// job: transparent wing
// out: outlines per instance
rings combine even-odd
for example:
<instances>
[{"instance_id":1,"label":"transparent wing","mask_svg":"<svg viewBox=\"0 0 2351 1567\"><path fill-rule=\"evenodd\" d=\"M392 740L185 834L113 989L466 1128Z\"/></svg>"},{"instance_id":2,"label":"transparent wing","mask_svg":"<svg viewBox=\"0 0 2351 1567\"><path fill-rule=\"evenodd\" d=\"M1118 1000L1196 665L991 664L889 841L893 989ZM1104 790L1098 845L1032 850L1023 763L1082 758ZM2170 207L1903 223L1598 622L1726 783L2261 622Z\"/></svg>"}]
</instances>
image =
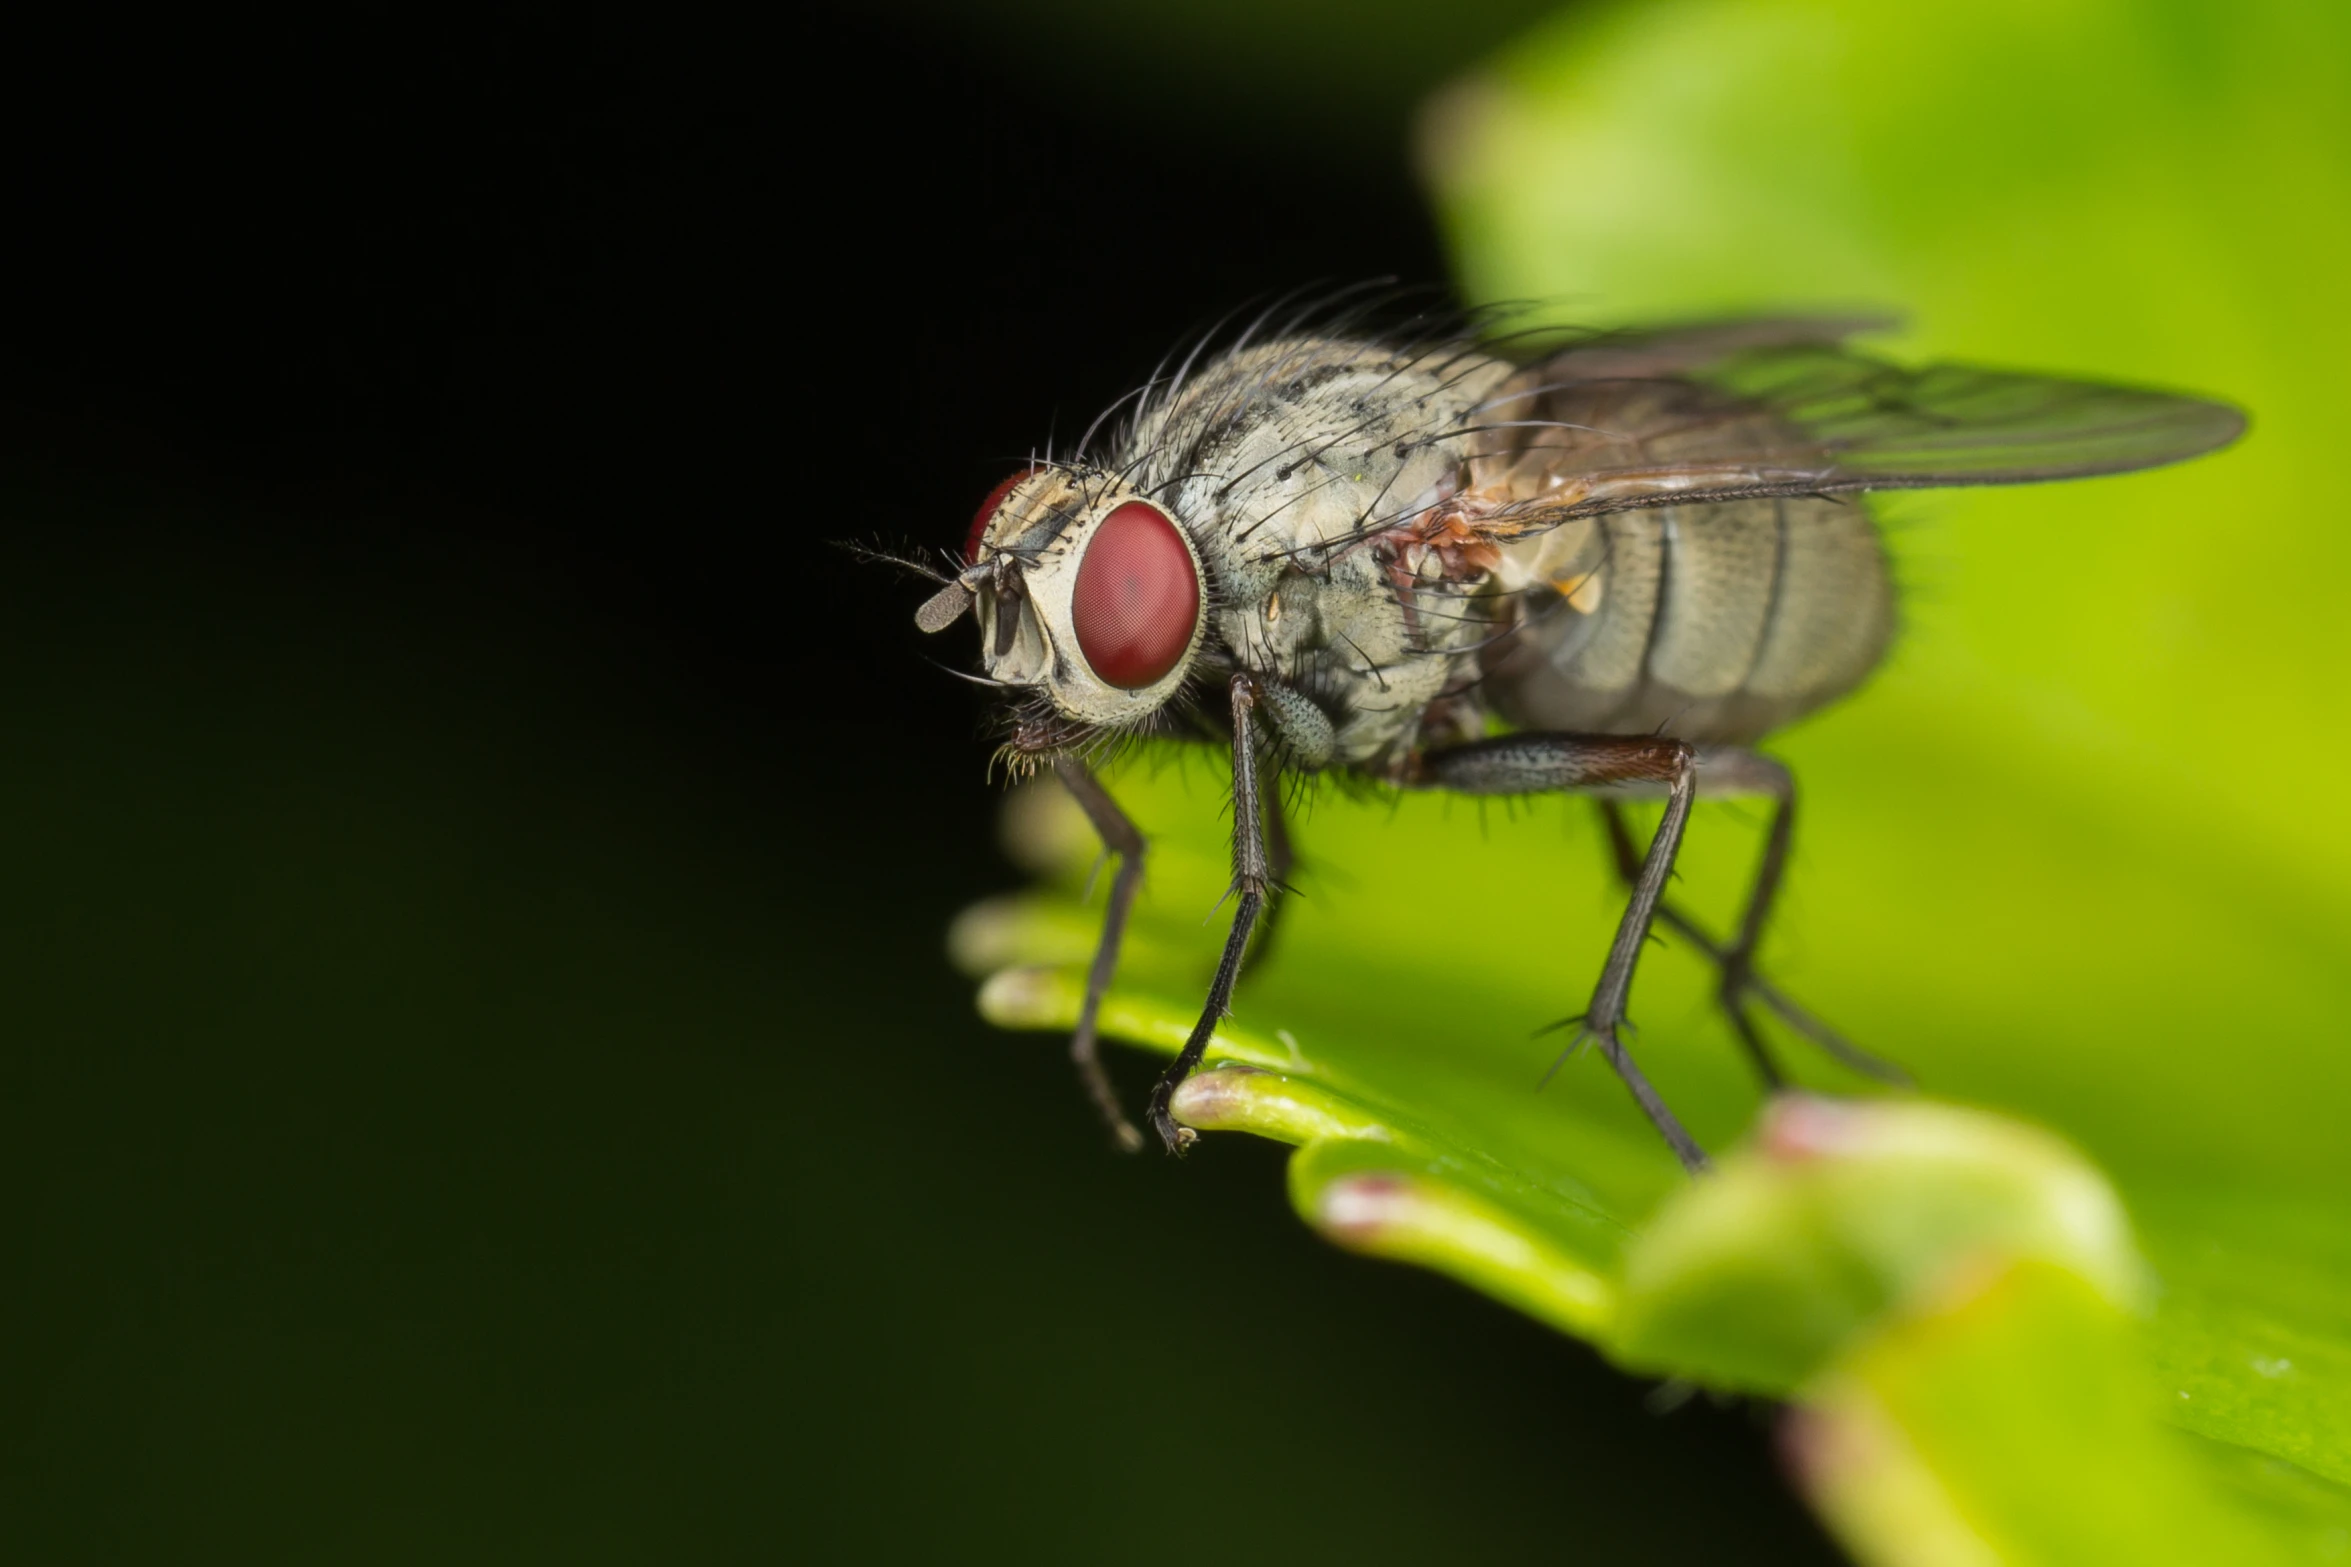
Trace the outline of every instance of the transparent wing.
<instances>
[{"instance_id":1,"label":"transparent wing","mask_svg":"<svg viewBox=\"0 0 2351 1567\"><path fill-rule=\"evenodd\" d=\"M1730 323L1579 344L1523 371L1483 406L1473 436L1470 487L1501 503L1521 528L1626 508L1780 495L2035 482L2128 471L2182 460L2226 446L2244 430L2244 415L2224 403L2165 392L1957 365L1899 366L1843 347L1840 338L1875 322L1795 320Z\"/></svg>"}]
</instances>

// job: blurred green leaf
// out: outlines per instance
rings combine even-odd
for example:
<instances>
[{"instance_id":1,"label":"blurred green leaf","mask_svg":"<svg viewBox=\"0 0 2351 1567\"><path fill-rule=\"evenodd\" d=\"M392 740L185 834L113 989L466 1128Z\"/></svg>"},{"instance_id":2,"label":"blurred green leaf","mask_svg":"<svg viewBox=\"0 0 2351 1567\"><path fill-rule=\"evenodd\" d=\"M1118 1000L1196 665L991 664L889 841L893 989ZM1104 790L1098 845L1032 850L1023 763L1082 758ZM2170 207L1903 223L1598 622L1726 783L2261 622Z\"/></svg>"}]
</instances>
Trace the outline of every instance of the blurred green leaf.
<instances>
[{"instance_id":1,"label":"blurred green leaf","mask_svg":"<svg viewBox=\"0 0 2351 1567\"><path fill-rule=\"evenodd\" d=\"M1966 1274L2031 1258L2069 1271L2115 1310L2140 1305L2145 1281L2121 1208L2102 1178L2058 1138L2004 1118L1917 1101L1848 1108L1836 1102L1792 1097L1775 1106L1756 1148L1742 1148L1722 1164L1718 1178L1695 1183L1658 1212L1628 1260L1624 1303L1613 1337L1623 1358L1728 1386L1780 1393L1802 1386L1883 1321Z\"/></svg>"},{"instance_id":2,"label":"blurred green leaf","mask_svg":"<svg viewBox=\"0 0 2351 1567\"><path fill-rule=\"evenodd\" d=\"M1916 324L1899 350L2197 389L2244 402L2255 430L2239 450L2176 470L2046 489L1907 497L1884 506L1910 602L1905 641L1871 688L1776 743L1807 791L1794 884L1769 953L1776 976L1862 1042L1912 1067L1930 1090L2056 1126L2111 1173L2157 1285L2132 1367L2179 1429L2152 1470L2116 1448L2114 1474L2142 1482L2175 1461L2308 1543L2351 1545L2351 1138L2351 966L2351 650L2336 601L2351 573L2351 538L2327 479L2350 407L2351 317L2338 302L2351 225L2351 12L2311 5L2064 0L1895 9L1857 0L1702 0L1570 16L1431 105L1423 148L1470 297L1544 300L1558 317L1600 323L1806 306L1899 306ZM1226 1053L1260 1075L1206 1079L1185 1100L1200 1121L1313 1140L1292 1167L1300 1211L1340 1242L1438 1266L1621 1354L1627 1254L1680 1176L1596 1059L1535 1090L1556 1045L1531 1031L1580 1007L1618 905L1589 811L1563 803L1510 812L1440 799L1358 803L1325 791L1299 830L1305 865L1272 961L1244 983ZM1112 1030L1170 1050L1197 1007L1223 874L1217 774L1134 768L1118 787L1160 846ZM1687 951L1649 956L1633 998L1646 1068L1705 1142L1730 1143L1756 1106ZM1089 848L1033 817L1022 838L1060 867L1058 888L975 915L962 940L996 962L1081 960L1087 931L1069 903ZM1733 807L1701 807L1684 861L1686 897L1726 924L1755 852L1759 824ZM1959 1492L1980 1455L1858 1361L1851 1382ZM1069 969L995 982L986 1003L1001 1022L1066 1027L1076 996ZM2055 1305L2015 1331L2019 1366L2096 1316ZM1725 1378L1700 1337L1661 1361ZM1765 1385L1800 1361L1761 1352L1740 1382ZM2061 1464L2054 1424L2017 1461ZM1913 1392L1951 1373L1928 1357L1902 1373Z\"/></svg>"},{"instance_id":3,"label":"blurred green leaf","mask_svg":"<svg viewBox=\"0 0 2351 1567\"><path fill-rule=\"evenodd\" d=\"M2278 1510L2265 1497L2207 1483L2190 1444L2144 1416L2149 1394L2113 1302L2052 1262L2024 1262L1972 1276L1931 1308L1902 1315L1807 1389L1788 1442L1799 1482L1863 1559L1903 1567L1969 1562L2061 1567L2086 1562L2260 1563L2323 1559L2340 1540L2339 1525Z\"/></svg>"},{"instance_id":4,"label":"blurred green leaf","mask_svg":"<svg viewBox=\"0 0 2351 1567\"><path fill-rule=\"evenodd\" d=\"M1808 1159L1780 1116L1781 1165L1734 1150L1714 1179L1689 1184L1597 1057L1583 1056L1537 1092L1558 1041L1531 1028L1579 999L1614 919L1599 835L1563 803L1485 822L1462 802L1411 796L1389 808L1324 794L1300 829L1312 863L1267 964L1176 1106L1186 1123L1294 1142L1290 1195L1309 1224L1349 1249L1438 1269L1598 1346L1630 1368L1779 1396L1847 1395L1868 1373L1923 1386L1909 1406L1826 1402L1816 1428L1876 1433L1866 1480L1824 1470L1815 1491L1831 1521L1865 1545L1871 1505L1931 1485L2002 1487L1999 1473L1949 1473L1912 1453L1914 1423L1936 1438L1946 1335L1903 1329L1918 1293L1993 1260L2062 1266L2103 1302L2084 1326L2071 1306L2038 1310L2003 1333L2106 1335L2079 1388L2039 1372L1985 1396L1996 1416L1952 1461L2058 1465L2076 1427L2103 1422L2145 1429L2107 1459L2116 1488L2200 1473L2209 1481L2174 1510L2200 1520L2182 1541L2249 1530L2242 1560L2286 1542L2351 1541L2351 1498L2336 1463L2351 1364L2338 1322L2351 1265L2319 1202L2246 1192L2143 1203L2157 1287L2154 1313L2129 1337L2148 1274L2102 1178L2052 1138L2003 1118L1896 1101L1870 1113L1872 1133ZM1216 940L1205 923L1225 878L1215 778L1188 759L1159 754L1121 779L1121 796L1155 842L1123 981L1102 1014L1108 1034L1172 1056L1191 1027ZM1064 1032L1075 1019L1094 912L1077 904L1094 852L1076 810L1042 787L1017 794L1010 817L1019 854L1052 867L1053 886L974 908L955 929L958 958L988 978L980 1005L999 1024ZM1729 1039L1709 1014L1703 969L1684 949L1652 955L1642 973L1643 1061L1701 1136L1721 1146L1736 1137L1757 1104ZM2149 1406L2215 1441L2154 1435ZM1714 807L1707 823L1749 848L1751 826ZM1814 1065L1812 1081L1853 1087L1833 1067ZM1089 1114L1073 1084L1065 1115ZM1924 1528L1901 1503L1900 1530ZM2304 1244L2334 1232L2333 1252Z\"/></svg>"}]
</instances>

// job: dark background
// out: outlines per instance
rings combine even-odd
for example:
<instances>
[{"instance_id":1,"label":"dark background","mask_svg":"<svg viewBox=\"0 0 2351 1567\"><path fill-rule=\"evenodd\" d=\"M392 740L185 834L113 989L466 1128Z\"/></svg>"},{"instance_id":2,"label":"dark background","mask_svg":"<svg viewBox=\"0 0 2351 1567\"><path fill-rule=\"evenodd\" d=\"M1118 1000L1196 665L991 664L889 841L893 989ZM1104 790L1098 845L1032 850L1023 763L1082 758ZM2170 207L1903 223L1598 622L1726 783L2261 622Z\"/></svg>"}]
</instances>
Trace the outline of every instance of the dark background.
<instances>
[{"instance_id":1,"label":"dark background","mask_svg":"<svg viewBox=\"0 0 2351 1567\"><path fill-rule=\"evenodd\" d=\"M1248 296L1318 278L1442 278L1443 259L1405 169L1406 92L1313 123L1251 103L1244 76L1198 86L1043 28L863 11L756 38L649 15L541 9L155 24L90 16L8 48L8 305L0 317L0 995L0 1232L10 1264L0 1534L21 1561L699 1561L1008 1554L1034 1559L1823 1559L1829 1551L1777 1479L1764 1411L1696 1402L1665 1415L1587 1352L1443 1281L1329 1252L1287 1212L1276 1148L1223 1139L1183 1166L1107 1153L1054 1041L985 1030L940 949L952 911L1014 879L995 854L979 707L910 627L920 588L829 549L844 537L954 543L978 495L1052 427L1077 427L1184 333Z\"/></svg>"}]
</instances>

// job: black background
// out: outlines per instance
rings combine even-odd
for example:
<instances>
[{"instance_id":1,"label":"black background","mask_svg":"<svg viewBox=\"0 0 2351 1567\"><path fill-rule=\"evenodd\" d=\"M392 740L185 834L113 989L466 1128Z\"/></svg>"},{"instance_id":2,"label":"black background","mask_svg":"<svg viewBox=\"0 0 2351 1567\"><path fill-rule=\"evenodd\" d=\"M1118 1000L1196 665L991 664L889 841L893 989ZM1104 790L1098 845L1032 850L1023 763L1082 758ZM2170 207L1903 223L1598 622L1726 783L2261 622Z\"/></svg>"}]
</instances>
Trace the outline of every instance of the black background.
<instances>
[{"instance_id":1,"label":"black background","mask_svg":"<svg viewBox=\"0 0 2351 1567\"><path fill-rule=\"evenodd\" d=\"M1278 1149L1221 1140L1184 1166L1108 1154L1052 1042L984 1030L939 950L952 911L1002 886L978 704L911 629L921 587L846 560L829 540L954 543L977 497L1051 428L1078 426L1183 334L1249 296L1319 278L1442 278L1444 259L1405 169L1402 106L1310 133L1236 103L1181 116L986 24L849 12L753 38L670 17L548 9L177 22L87 16L9 49L9 300L0 334L0 688L15 736L0 767L9 1035L0 1045L9 1303L0 1528L14 1560L699 1561L834 1557L1486 1559L1537 1551L1612 1560L1823 1559L1828 1550L1773 1471L1766 1411L1695 1403L1664 1415L1588 1353L1444 1282L1328 1252L1285 1209Z\"/></svg>"}]
</instances>

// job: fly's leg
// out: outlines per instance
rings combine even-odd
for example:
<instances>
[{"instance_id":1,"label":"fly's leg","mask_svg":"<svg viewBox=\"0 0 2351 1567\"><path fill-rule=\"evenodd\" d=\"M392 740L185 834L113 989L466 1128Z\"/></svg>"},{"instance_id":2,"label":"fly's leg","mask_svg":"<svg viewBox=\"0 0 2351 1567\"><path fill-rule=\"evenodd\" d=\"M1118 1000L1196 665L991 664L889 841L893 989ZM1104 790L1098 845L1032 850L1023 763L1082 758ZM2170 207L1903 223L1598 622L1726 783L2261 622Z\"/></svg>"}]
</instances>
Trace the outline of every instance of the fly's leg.
<instances>
[{"instance_id":1,"label":"fly's leg","mask_svg":"<svg viewBox=\"0 0 2351 1567\"><path fill-rule=\"evenodd\" d=\"M1848 1067L1890 1083L1905 1085L1911 1080L1902 1069L1857 1047L1756 973L1753 960L1783 877L1792 838L1795 806L1793 778L1783 765L1753 752L1710 753L1704 762L1727 767L1729 788L1717 788L1702 769L1701 793L1754 795L1775 800L1775 809L1735 940L1727 945L1715 940L1672 904L1660 902L1657 921L1697 948L1718 967L1717 1000L1768 1091L1784 1088L1787 1079L1767 1047L1747 1003L1760 1002L1790 1027ZM1605 799L1598 801L1619 875L1629 886L1637 878L1640 858L1619 802Z\"/></svg>"},{"instance_id":2,"label":"fly's leg","mask_svg":"<svg viewBox=\"0 0 2351 1567\"><path fill-rule=\"evenodd\" d=\"M1713 940L1675 906L1661 901L1657 911L1657 922L1695 946L1718 966L1717 999L1767 1092L1778 1092L1788 1081L1745 1008L1746 995L1754 977L1745 958ZM1607 828L1618 876L1629 888L1637 878L1642 860L1618 802L1603 799L1598 804ZM1752 914L1768 896L1761 874L1748 906ZM1775 818L1775 827L1788 816L1784 805Z\"/></svg>"},{"instance_id":3,"label":"fly's leg","mask_svg":"<svg viewBox=\"0 0 2351 1567\"><path fill-rule=\"evenodd\" d=\"M1283 801L1279 773L1264 779L1263 802L1269 891L1289 891L1288 881L1295 864L1295 852ZM1274 950L1285 904L1281 899L1272 899L1263 907L1247 962L1253 967L1262 967Z\"/></svg>"},{"instance_id":4,"label":"fly's leg","mask_svg":"<svg viewBox=\"0 0 2351 1567\"><path fill-rule=\"evenodd\" d=\"M1102 933L1088 975L1079 1017L1069 1045L1071 1057L1082 1083L1120 1148L1131 1153L1143 1147L1143 1134L1123 1113L1114 1087L1101 1061L1097 1031L1099 1009L1116 971L1124 926L1142 879L1147 840L1090 770L1073 758L1063 758L1054 763L1057 776L1082 809L1109 851L1120 861L1109 892Z\"/></svg>"},{"instance_id":5,"label":"fly's leg","mask_svg":"<svg viewBox=\"0 0 2351 1567\"><path fill-rule=\"evenodd\" d=\"M1237 901L1234 919L1202 1015L1177 1057L1154 1086L1149 1101L1149 1119L1170 1153L1181 1154L1196 1140L1196 1133L1175 1123L1169 1108L1175 1091L1198 1065L1219 1021L1226 1015L1246 948L1272 881L1257 778L1252 717L1257 699L1256 680L1246 673L1236 673L1229 684L1233 738L1233 878L1231 890Z\"/></svg>"},{"instance_id":6,"label":"fly's leg","mask_svg":"<svg viewBox=\"0 0 2351 1567\"><path fill-rule=\"evenodd\" d=\"M1621 786L1666 787L1665 815L1633 879L1632 894L1575 1037L1562 1061L1587 1039L1594 1042L1684 1167L1694 1172L1707 1168L1707 1157L1632 1061L1619 1036L1634 972L1684 833L1696 785L1696 751L1683 741L1657 738L1526 733L1478 741L1423 756L1414 783L1473 794L1504 795L1582 792Z\"/></svg>"}]
</instances>

